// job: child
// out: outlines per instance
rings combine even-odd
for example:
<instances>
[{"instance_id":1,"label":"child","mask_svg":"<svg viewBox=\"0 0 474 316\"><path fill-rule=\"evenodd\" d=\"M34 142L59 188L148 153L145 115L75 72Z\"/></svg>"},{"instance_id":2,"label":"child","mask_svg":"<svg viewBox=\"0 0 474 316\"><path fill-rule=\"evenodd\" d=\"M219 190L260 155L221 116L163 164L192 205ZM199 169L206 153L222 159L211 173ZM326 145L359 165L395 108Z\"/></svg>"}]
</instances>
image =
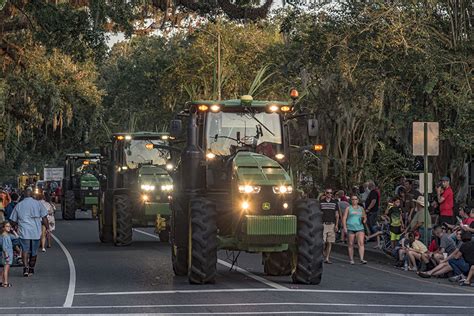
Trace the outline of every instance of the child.
<instances>
[{"instance_id":1,"label":"child","mask_svg":"<svg viewBox=\"0 0 474 316\"><path fill-rule=\"evenodd\" d=\"M426 264L428 250L426 246L419 240L421 236L419 232L415 231L412 235L411 233L409 238L411 243L411 246L408 252L408 254L410 262L409 270L417 272L417 264L416 262L417 260L421 262ZM424 269L423 267L422 270Z\"/></svg>"},{"instance_id":2,"label":"child","mask_svg":"<svg viewBox=\"0 0 474 316\"><path fill-rule=\"evenodd\" d=\"M9 222L6 221L2 223L2 232L1 236L2 242L2 255L3 261L2 259L3 266L1 287L7 288L12 286L8 281L8 277L10 266L13 262L13 249L11 239L9 234L11 229L11 226Z\"/></svg>"},{"instance_id":3,"label":"child","mask_svg":"<svg viewBox=\"0 0 474 316\"><path fill-rule=\"evenodd\" d=\"M401 234L404 229L402 211L400 205L401 205L401 201L399 197L395 197L392 201L391 207L386 210L385 214L388 218L390 225L390 238L392 246L392 249L394 249L400 239Z\"/></svg>"},{"instance_id":4,"label":"child","mask_svg":"<svg viewBox=\"0 0 474 316\"><path fill-rule=\"evenodd\" d=\"M399 240L399 244L395 247L393 255L397 258L397 262L396 267L404 268L405 271L408 271L408 253L411 245L410 242L410 234L409 234Z\"/></svg>"}]
</instances>

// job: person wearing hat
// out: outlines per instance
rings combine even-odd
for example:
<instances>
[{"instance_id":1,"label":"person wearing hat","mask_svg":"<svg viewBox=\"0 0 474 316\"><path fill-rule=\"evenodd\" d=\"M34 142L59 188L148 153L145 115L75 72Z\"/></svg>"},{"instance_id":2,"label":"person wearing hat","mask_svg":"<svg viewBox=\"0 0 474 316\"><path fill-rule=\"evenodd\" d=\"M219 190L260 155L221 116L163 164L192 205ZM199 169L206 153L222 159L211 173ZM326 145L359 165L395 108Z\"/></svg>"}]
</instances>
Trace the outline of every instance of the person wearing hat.
<instances>
[{"instance_id":1,"label":"person wearing hat","mask_svg":"<svg viewBox=\"0 0 474 316\"><path fill-rule=\"evenodd\" d=\"M441 180L441 187L437 187L437 197L440 209L439 223L441 224L446 223L450 225L455 224L454 217L454 195L452 189L450 185L450 179L447 177L443 177Z\"/></svg>"},{"instance_id":2,"label":"person wearing hat","mask_svg":"<svg viewBox=\"0 0 474 316\"><path fill-rule=\"evenodd\" d=\"M423 196L420 196L414 201L416 204L415 210L416 212L409 226L409 230L414 232L419 231L422 237L423 243L428 244L428 241L424 240L424 234L426 228L428 231L428 236L431 236L431 227L432 229L431 217L429 213L427 215L427 221L425 224L425 208L424 210L425 202Z\"/></svg>"}]
</instances>

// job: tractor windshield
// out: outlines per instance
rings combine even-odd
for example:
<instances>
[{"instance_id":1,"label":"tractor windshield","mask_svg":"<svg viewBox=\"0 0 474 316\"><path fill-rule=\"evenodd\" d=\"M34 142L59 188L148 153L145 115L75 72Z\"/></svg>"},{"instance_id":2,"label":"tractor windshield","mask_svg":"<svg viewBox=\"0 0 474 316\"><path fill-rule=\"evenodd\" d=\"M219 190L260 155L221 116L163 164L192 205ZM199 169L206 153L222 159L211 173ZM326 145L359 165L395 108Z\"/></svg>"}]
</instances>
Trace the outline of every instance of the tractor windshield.
<instances>
[{"instance_id":1,"label":"tractor windshield","mask_svg":"<svg viewBox=\"0 0 474 316\"><path fill-rule=\"evenodd\" d=\"M125 155L126 159L127 167L131 169L135 169L139 167L140 164L165 165L170 158L170 154L168 150L161 149L155 148L150 149L145 145L149 144L162 145L166 145L166 143L161 140L131 140L128 146L125 147Z\"/></svg>"},{"instance_id":2,"label":"tractor windshield","mask_svg":"<svg viewBox=\"0 0 474 316\"><path fill-rule=\"evenodd\" d=\"M217 155L222 155L226 156L232 154L237 147L246 146L251 146L255 147L256 151L269 156L274 156L276 149L276 145L282 144L281 126L279 114L273 113L236 113L221 112L217 113L209 113L207 117L207 125L206 130L208 150Z\"/></svg>"}]
</instances>

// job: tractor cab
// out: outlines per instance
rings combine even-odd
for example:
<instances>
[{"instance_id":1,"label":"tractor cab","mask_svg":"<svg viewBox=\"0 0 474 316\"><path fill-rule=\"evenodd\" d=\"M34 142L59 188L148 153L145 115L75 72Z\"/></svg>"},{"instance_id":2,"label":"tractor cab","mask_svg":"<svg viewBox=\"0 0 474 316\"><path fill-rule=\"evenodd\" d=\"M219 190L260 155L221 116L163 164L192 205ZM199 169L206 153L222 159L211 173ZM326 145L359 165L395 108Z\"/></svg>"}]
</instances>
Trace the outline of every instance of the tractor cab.
<instances>
[{"instance_id":1,"label":"tractor cab","mask_svg":"<svg viewBox=\"0 0 474 316\"><path fill-rule=\"evenodd\" d=\"M106 154L107 180L107 188L103 198L104 211L99 218L99 228L100 238L102 242L114 241L116 245L129 245L132 241L132 227L154 226L162 241L167 241L169 237L169 203L173 186L173 182L169 172L174 169L171 159L168 142L170 137L168 133L142 132L135 133L119 133L113 134L111 142Z\"/></svg>"}]
</instances>

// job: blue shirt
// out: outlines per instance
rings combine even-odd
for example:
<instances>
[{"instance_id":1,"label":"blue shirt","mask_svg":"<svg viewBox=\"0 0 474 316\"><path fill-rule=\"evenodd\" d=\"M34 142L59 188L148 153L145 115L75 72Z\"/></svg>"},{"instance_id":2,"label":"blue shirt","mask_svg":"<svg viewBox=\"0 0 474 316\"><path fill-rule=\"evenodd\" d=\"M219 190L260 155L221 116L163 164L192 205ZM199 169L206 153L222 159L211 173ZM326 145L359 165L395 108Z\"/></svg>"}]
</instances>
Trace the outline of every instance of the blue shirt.
<instances>
[{"instance_id":1,"label":"blue shirt","mask_svg":"<svg viewBox=\"0 0 474 316\"><path fill-rule=\"evenodd\" d=\"M13 260L13 248L11 239L9 234L3 234L1 235L2 247L2 254L4 262L11 265ZM5 254L7 254L8 258L8 260L6 260Z\"/></svg>"},{"instance_id":2,"label":"blue shirt","mask_svg":"<svg viewBox=\"0 0 474 316\"><path fill-rule=\"evenodd\" d=\"M352 231L362 231L364 230L364 226L362 222L363 210L363 208L359 206L355 209L352 205L350 206L349 207L349 211L346 224L347 228L347 230Z\"/></svg>"},{"instance_id":3,"label":"blue shirt","mask_svg":"<svg viewBox=\"0 0 474 316\"><path fill-rule=\"evenodd\" d=\"M18 203L13 201L9 203L5 209L5 218L6 220L10 220L10 217L12 213L14 208L17 204Z\"/></svg>"},{"instance_id":4,"label":"blue shirt","mask_svg":"<svg viewBox=\"0 0 474 316\"><path fill-rule=\"evenodd\" d=\"M28 197L22 201L17 204L12 213L10 217L10 220L18 223L19 231L19 238L24 239L39 240L41 237L41 232L42 218L47 216L48 212L46 208L38 201L30 197Z\"/></svg>"}]
</instances>

